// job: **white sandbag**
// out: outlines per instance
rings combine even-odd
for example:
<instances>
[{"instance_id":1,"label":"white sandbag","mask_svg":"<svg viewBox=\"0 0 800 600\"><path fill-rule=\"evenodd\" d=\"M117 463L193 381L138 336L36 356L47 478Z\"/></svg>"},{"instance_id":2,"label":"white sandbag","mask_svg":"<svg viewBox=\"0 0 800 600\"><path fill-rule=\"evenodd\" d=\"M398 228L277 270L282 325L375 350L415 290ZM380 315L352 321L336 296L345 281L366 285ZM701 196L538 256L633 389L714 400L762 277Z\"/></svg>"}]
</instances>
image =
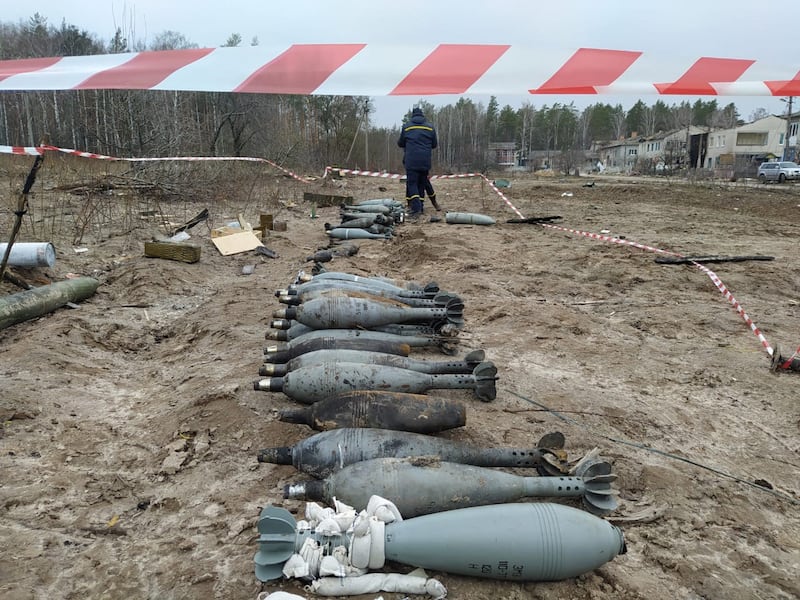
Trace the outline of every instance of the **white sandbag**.
<instances>
[{"instance_id":1,"label":"white sandbag","mask_svg":"<svg viewBox=\"0 0 800 600\"><path fill-rule=\"evenodd\" d=\"M334 517L322 519L316 526L315 529L315 533L325 536L332 536L341 534L343 531L338 521Z\"/></svg>"},{"instance_id":2,"label":"white sandbag","mask_svg":"<svg viewBox=\"0 0 800 600\"><path fill-rule=\"evenodd\" d=\"M336 513L332 508L327 507L323 507L315 502L309 502L306 504L305 515L305 519L313 526L326 519L334 517Z\"/></svg>"},{"instance_id":3,"label":"white sandbag","mask_svg":"<svg viewBox=\"0 0 800 600\"><path fill-rule=\"evenodd\" d=\"M369 500L366 510L369 515L374 516L385 523L398 522L403 520L399 511L394 503L377 495L372 495Z\"/></svg>"},{"instance_id":4,"label":"white sandbag","mask_svg":"<svg viewBox=\"0 0 800 600\"><path fill-rule=\"evenodd\" d=\"M348 530L352 525L357 515L356 511L353 509L345 511L337 512L334 519L338 524L341 531L344 532Z\"/></svg>"},{"instance_id":5,"label":"white sandbag","mask_svg":"<svg viewBox=\"0 0 800 600\"><path fill-rule=\"evenodd\" d=\"M282 591L278 591L270 593L266 593L267 595L263 593L258 596L257 600L306 600L305 597L290 593Z\"/></svg>"},{"instance_id":6,"label":"white sandbag","mask_svg":"<svg viewBox=\"0 0 800 600\"><path fill-rule=\"evenodd\" d=\"M353 534L350 539L349 556L350 563L357 568L366 569L369 565L371 539L369 527L366 527L360 535Z\"/></svg>"},{"instance_id":7,"label":"white sandbag","mask_svg":"<svg viewBox=\"0 0 800 600\"><path fill-rule=\"evenodd\" d=\"M368 568L372 570L379 569L383 567L385 563L385 523L377 518L372 518L370 525L370 543Z\"/></svg>"},{"instance_id":8,"label":"white sandbag","mask_svg":"<svg viewBox=\"0 0 800 600\"><path fill-rule=\"evenodd\" d=\"M366 573L366 570L356 568L345 562L340 562L335 555L330 555L322 558L319 570L319 577L331 576L338 577L358 576Z\"/></svg>"},{"instance_id":9,"label":"white sandbag","mask_svg":"<svg viewBox=\"0 0 800 600\"><path fill-rule=\"evenodd\" d=\"M287 578L304 578L310 575L307 562L298 554L294 554L283 564L282 571L283 575Z\"/></svg>"},{"instance_id":10,"label":"white sandbag","mask_svg":"<svg viewBox=\"0 0 800 600\"><path fill-rule=\"evenodd\" d=\"M379 592L396 592L410 594L427 594L438 600L445 598L447 593L445 587L438 580L415 576L392 573L370 573L362 576L344 578L326 577L314 581L306 588L316 594L325 596L354 595Z\"/></svg>"},{"instance_id":11,"label":"white sandbag","mask_svg":"<svg viewBox=\"0 0 800 600\"><path fill-rule=\"evenodd\" d=\"M298 553L308 565L308 570L310 575L315 577L319 572L319 566L324 553L324 548L319 545L313 538L306 538Z\"/></svg>"},{"instance_id":12,"label":"white sandbag","mask_svg":"<svg viewBox=\"0 0 800 600\"><path fill-rule=\"evenodd\" d=\"M351 506L348 505L334 497L333 500L334 506L337 513L346 513L351 512L355 513L355 509Z\"/></svg>"}]
</instances>

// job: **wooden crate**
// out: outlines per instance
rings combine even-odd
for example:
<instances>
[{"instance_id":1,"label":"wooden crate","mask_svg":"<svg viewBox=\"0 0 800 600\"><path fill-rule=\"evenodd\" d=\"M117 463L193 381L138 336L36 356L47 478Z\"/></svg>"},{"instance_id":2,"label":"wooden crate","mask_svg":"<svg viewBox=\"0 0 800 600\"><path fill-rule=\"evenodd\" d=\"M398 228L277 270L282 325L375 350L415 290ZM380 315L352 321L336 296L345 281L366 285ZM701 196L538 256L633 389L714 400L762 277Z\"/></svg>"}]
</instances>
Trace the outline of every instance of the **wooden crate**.
<instances>
[{"instance_id":1,"label":"wooden crate","mask_svg":"<svg viewBox=\"0 0 800 600\"><path fill-rule=\"evenodd\" d=\"M151 241L144 244L144 252L146 257L162 258L172 260L190 263L194 263L200 261L201 247L197 245L180 243Z\"/></svg>"}]
</instances>

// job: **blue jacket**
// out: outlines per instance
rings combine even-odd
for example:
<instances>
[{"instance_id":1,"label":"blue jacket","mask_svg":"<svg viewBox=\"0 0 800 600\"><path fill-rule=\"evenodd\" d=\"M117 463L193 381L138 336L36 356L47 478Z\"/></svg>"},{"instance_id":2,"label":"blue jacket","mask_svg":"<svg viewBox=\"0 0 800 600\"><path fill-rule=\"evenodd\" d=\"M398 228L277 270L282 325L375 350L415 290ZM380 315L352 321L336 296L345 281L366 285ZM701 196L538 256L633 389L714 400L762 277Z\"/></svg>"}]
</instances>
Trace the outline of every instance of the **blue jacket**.
<instances>
[{"instance_id":1,"label":"blue jacket","mask_svg":"<svg viewBox=\"0 0 800 600\"><path fill-rule=\"evenodd\" d=\"M438 142L435 129L432 124L425 119L424 115L415 113L409 122L403 124L397 145L405 149L404 164L406 170L429 171L431 167L431 159L432 149L436 148Z\"/></svg>"}]
</instances>

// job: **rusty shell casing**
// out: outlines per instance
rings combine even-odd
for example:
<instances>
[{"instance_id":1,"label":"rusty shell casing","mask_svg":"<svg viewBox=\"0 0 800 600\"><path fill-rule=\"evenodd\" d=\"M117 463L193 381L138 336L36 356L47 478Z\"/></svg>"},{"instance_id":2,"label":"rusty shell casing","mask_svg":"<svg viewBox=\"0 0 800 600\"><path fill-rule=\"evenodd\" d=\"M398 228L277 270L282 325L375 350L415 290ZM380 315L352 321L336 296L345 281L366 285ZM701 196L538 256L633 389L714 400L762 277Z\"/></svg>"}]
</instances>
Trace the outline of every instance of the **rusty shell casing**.
<instances>
[{"instance_id":1,"label":"rusty shell casing","mask_svg":"<svg viewBox=\"0 0 800 600\"><path fill-rule=\"evenodd\" d=\"M485 448L465 443L418 433L372 428L339 428L314 434L289 447L262 448L257 455L258 461L263 462L294 465L298 470L318 478L323 478L344 467L358 462L380 458L413 458L432 457L437 460L487 467L501 467L534 468L542 462L543 450L536 447L503 447Z\"/></svg>"},{"instance_id":2,"label":"rusty shell casing","mask_svg":"<svg viewBox=\"0 0 800 600\"><path fill-rule=\"evenodd\" d=\"M392 341L357 337L353 338L329 336L321 336L307 339L297 338L294 342L303 341L290 345L286 344L280 349L274 349L268 348L264 356L264 362L271 363L285 363L292 359L305 353L323 349L342 349L365 350L404 356L408 356L411 351L411 345L398 341Z\"/></svg>"},{"instance_id":3,"label":"rusty shell casing","mask_svg":"<svg viewBox=\"0 0 800 600\"><path fill-rule=\"evenodd\" d=\"M345 296L318 297L302 304L277 311L272 315L278 318L293 319L315 329L341 329L368 328L395 323L434 323L445 322L463 324L463 303L456 297L450 299L444 307L439 306L420 308L397 306L364 298L356 298Z\"/></svg>"},{"instance_id":4,"label":"rusty shell casing","mask_svg":"<svg viewBox=\"0 0 800 600\"><path fill-rule=\"evenodd\" d=\"M321 297L343 296L355 298L362 298L373 301L385 303L390 306L411 307L432 307L439 306L444 307L451 298L459 298L454 294L441 292L432 298L427 298L401 295L389 290L367 286L356 283L349 283L345 286L330 286L321 281L322 285L315 285L296 294L282 295L278 297L280 303L294 306Z\"/></svg>"},{"instance_id":5,"label":"rusty shell casing","mask_svg":"<svg viewBox=\"0 0 800 600\"><path fill-rule=\"evenodd\" d=\"M354 213L361 212L376 213L389 214L393 212L394 208L383 204L376 203L364 205L359 204L353 205L342 205L341 210Z\"/></svg>"},{"instance_id":6,"label":"rusty shell casing","mask_svg":"<svg viewBox=\"0 0 800 600\"><path fill-rule=\"evenodd\" d=\"M365 277L343 272L327 271L316 276L301 284L293 284L286 288L290 291L294 290L298 292L311 288L312 283L316 285L325 282L331 286L345 286L349 283L364 285L374 288L383 289L396 294L409 297L423 297L432 298L441 291L438 285L434 282L430 282L422 286L415 282L402 282L385 278Z\"/></svg>"},{"instance_id":7,"label":"rusty shell casing","mask_svg":"<svg viewBox=\"0 0 800 600\"><path fill-rule=\"evenodd\" d=\"M385 224L392 224L399 221L392 214L388 214L373 212L354 212L340 211L340 219L342 223L346 223L352 220L365 219L372 219L374 223Z\"/></svg>"},{"instance_id":8,"label":"rusty shell casing","mask_svg":"<svg viewBox=\"0 0 800 600\"><path fill-rule=\"evenodd\" d=\"M319 338L355 339L368 340L406 344L412 347L437 347L449 354L454 354L441 346L458 342L453 336L431 335L413 335L399 334L380 331L356 329L313 329L279 346L269 346L265 349L265 353L271 353L280 350L289 350L295 346L303 344L308 340Z\"/></svg>"},{"instance_id":9,"label":"rusty shell casing","mask_svg":"<svg viewBox=\"0 0 800 600\"><path fill-rule=\"evenodd\" d=\"M464 404L457 401L420 394L363 390L339 394L310 405L279 411L279 421L307 425L313 429L320 431L344 428L373 428L429 434L464 426L466 422L466 409Z\"/></svg>"},{"instance_id":10,"label":"rusty shell casing","mask_svg":"<svg viewBox=\"0 0 800 600\"><path fill-rule=\"evenodd\" d=\"M491 362L485 361L477 365L471 374L430 374L389 366L342 362L330 362L301 368L288 372L285 376L254 381L254 389L265 391L281 391L296 401L306 404L312 404L325 398L349 391L360 390L383 390L413 393L423 393L430 389L471 389L480 400L488 402L496 398L496 379L497 369Z\"/></svg>"},{"instance_id":11,"label":"rusty shell casing","mask_svg":"<svg viewBox=\"0 0 800 600\"><path fill-rule=\"evenodd\" d=\"M356 239L390 239L391 235L390 233L378 234L372 233L364 229L356 228L341 228L337 227L326 231L327 235L332 238L345 240Z\"/></svg>"},{"instance_id":12,"label":"rusty shell casing","mask_svg":"<svg viewBox=\"0 0 800 600\"><path fill-rule=\"evenodd\" d=\"M403 203L393 198L372 198L359 201L354 204L361 206L380 205L388 206L394 208L403 208Z\"/></svg>"},{"instance_id":13,"label":"rusty shell casing","mask_svg":"<svg viewBox=\"0 0 800 600\"><path fill-rule=\"evenodd\" d=\"M367 229L376 224L383 225L385 224L385 217L383 220L384 222L379 223L376 219L377 216L382 215L381 213L367 213L373 216L367 216L359 218L344 219L334 227L345 228L360 228Z\"/></svg>"},{"instance_id":14,"label":"rusty shell casing","mask_svg":"<svg viewBox=\"0 0 800 600\"><path fill-rule=\"evenodd\" d=\"M320 262L321 263L330 262L333 258L333 253L329 250L320 250L311 255L306 258L306 261Z\"/></svg>"},{"instance_id":15,"label":"rusty shell casing","mask_svg":"<svg viewBox=\"0 0 800 600\"><path fill-rule=\"evenodd\" d=\"M376 331L398 335L425 336L437 335L439 332L433 326L424 324L388 324L386 325L378 326L373 328L372 331Z\"/></svg>"},{"instance_id":16,"label":"rusty shell casing","mask_svg":"<svg viewBox=\"0 0 800 600\"><path fill-rule=\"evenodd\" d=\"M336 348L337 349L323 349L305 353L294 358L286 363L285 373L304 367L331 362L343 362L382 365L395 367L430 374L466 374L471 373L479 363L485 361L485 351L479 350L468 353L463 360L439 361L429 361L403 356L372 351ZM284 373L273 373L282 376Z\"/></svg>"}]
</instances>

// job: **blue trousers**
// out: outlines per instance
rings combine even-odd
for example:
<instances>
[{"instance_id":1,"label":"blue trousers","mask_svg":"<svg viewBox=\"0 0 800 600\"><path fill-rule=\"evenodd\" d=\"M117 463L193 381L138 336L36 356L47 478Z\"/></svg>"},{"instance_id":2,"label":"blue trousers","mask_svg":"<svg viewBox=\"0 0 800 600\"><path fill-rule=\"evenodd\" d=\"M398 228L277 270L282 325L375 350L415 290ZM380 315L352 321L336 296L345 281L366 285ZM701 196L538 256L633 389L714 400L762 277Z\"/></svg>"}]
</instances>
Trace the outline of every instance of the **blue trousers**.
<instances>
[{"instance_id":1,"label":"blue trousers","mask_svg":"<svg viewBox=\"0 0 800 600\"><path fill-rule=\"evenodd\" d=\"M409 209L411 214L422 213L424 208L423 199L425 194L426 184L428 181L428 172L417 170L406 170L406 199L409 204Z\"/></svg>"}]
</instances>

